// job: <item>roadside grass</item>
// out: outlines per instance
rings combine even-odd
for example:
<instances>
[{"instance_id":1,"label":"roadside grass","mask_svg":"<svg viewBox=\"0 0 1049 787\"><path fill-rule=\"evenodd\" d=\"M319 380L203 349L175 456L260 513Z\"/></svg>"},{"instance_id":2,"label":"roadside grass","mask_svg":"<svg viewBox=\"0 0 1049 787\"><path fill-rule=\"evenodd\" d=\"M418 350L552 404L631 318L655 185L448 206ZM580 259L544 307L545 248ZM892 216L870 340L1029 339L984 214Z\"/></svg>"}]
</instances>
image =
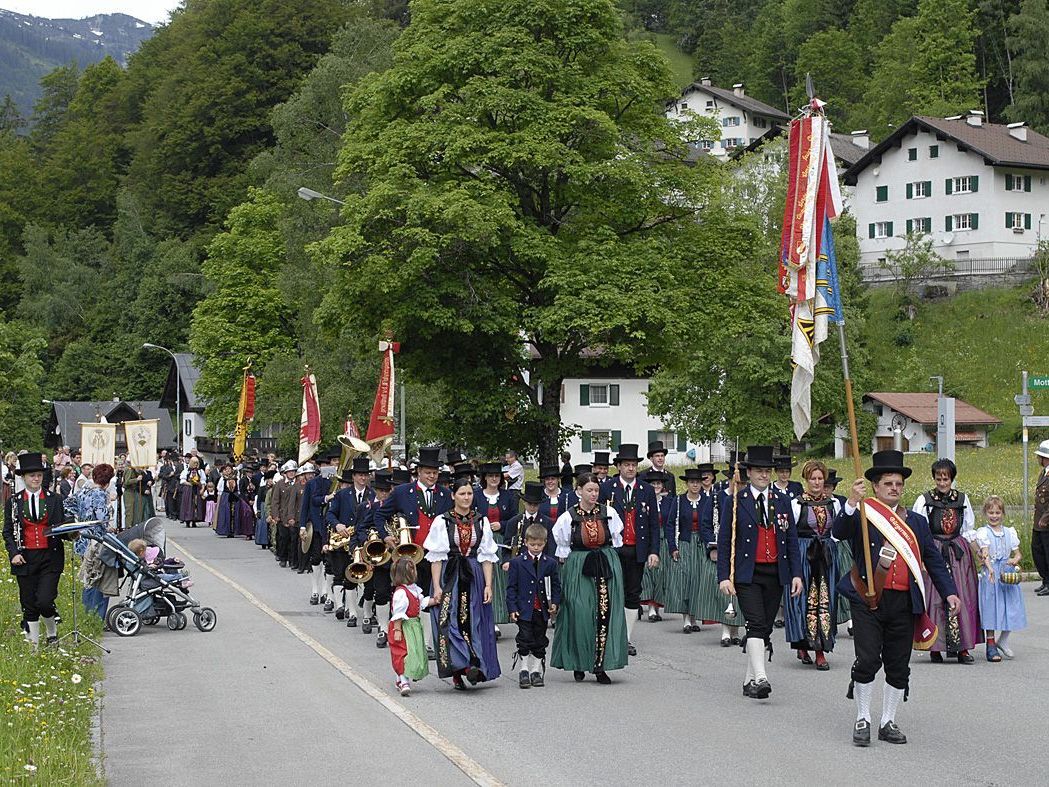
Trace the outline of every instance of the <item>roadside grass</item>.
<instances>
[{"instance_id":1,"label":"roadside grass","mask_svg":"<svg viewBox=\"0 0 1049 787\"><path fill-rule=\"evenodd\" d=\"M23 638L20 626L21 615L16 581L5 566L0 577L0 777L2 784L99 785L104 783L97 768L91 736L97 705L96 686L101 680L103 672L100 652L88 644L74 651L65 639L61 648L43 648L35 654ZM72 629L69 566L62 575L58 604L63 621L59 626L59 636ZM78 611L82 631L98 641L101 636L102 622L93 616L88 617L81 606Z\"/></svg>"}]
</instances>

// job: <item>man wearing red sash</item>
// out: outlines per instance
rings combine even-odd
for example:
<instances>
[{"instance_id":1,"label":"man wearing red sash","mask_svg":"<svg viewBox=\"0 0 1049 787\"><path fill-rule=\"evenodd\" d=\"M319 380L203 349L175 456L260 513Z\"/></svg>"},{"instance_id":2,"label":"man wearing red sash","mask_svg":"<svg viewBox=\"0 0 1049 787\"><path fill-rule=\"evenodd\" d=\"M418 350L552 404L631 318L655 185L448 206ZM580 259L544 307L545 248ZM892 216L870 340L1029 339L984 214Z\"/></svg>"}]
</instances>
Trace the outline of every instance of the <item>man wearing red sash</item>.
<instances>
[{"instance_id":1,"label":"man wearing red sash","mask_svg":"<svg viewBox=\"0 0 1049 787\"><path fill-rule=\"evenodd\" d=\"M17 578L21 608L28 627L27 638L35 647L39 641L41 620L44 624L48 644L57 643L56 609L55 605L60 577L64 566L64 552L61 539L49 535L50 528L60 526L65 522L62 498L43 489L44 469L42 454L27 454L20 455L15 473L23 477L25 489L11 497L5 507L3 535L11 566L11 573Z\"/></svg>"},{"instance_id":2,"label":"man wearing red sash","mask_svg":"<svg viewBox=\"0 0 1049 787\"><path fill-rule=\"evenodd\" d=\"M852 738L856 746L870 746L870 707L875 676L883 665L885 672L882 716L877 739L897 745L908 741L894 721L899 702L906 698L909 678L909 659L912 646L928 646L937 635L927 616L923 571L927 572L938 592L947 601L951 614L956 614L960 602L954 584L933 539L926 518L900 505L904 482L912 471L903 465L903 452L889 450L873 453L873 465L864 475L873 484L874 498L865 500L867 488L861 479L854 482L850 496L831 527L835 538L849 541L856 561L852 572L841 579L837 588L850 599L856 657L852 669L850 691L858 710ZM867 598L864 548L869 549L874 570L874 597ZM864 545L858 507L863 500L868 522L869 544Z\"/></svg>"}]
</instances>

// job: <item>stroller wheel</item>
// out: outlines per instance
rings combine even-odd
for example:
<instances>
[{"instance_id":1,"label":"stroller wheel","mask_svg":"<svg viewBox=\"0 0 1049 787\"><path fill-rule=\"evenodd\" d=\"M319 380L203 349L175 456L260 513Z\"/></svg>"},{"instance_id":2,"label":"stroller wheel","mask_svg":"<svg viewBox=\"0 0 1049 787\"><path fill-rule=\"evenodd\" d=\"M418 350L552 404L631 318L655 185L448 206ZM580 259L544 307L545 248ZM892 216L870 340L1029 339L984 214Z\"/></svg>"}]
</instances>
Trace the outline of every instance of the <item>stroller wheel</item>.
<instances>
[{"instance_id":1,"label":"stroller wheel","mask_svg":"<svg viewBox=\"0 0 1049 787\"><path fill-rule=\"evenodd\" d=\"M116 615L120 610L128 608L123 604L119 604L117 605L111 606L107 612L105 622L110 630L115 630L114 621Z\"/></svg>"},{"instance_id":2,"label":"stroller wheel","mask_svg":"<svg viewBox=\"0 0 1049 787\"><path fill-rule=\"evenodd\" d=\"M127 637L133 636L138 633L142 623L142 619L134 609L126 607L118 607L111 624L113 629L119 636Z\"/></svg>"},{"instance_id":3,"label":"stroller wheel","mask_svg":"<svg viewBox=\"0 0 1049 787\"><path fill-rule=\"evenodd\" d=\"M214 629L217 621L217 617L216 612L211 608L207 607L203 607L194 613L194 623L199 630L203 632L207 632Z\"/></svg>"},{"instance_id":4,"label":"stroller wheel","mask_svg":"<svg viewBox=\"0 0 1049 787\"><path fill-rule=\"evenodd\" d=\"M185 615L179 612L175 612L167 616L167 627L172 631L184 629L187 623Z\"/></svg>"},{"instance_id":5,"label":"stroller wheel","mask_svg":"<svg viewBox=\"0 0 1049 787\"><path fill-rule=\"evenodd\" d=\"M153 626L157 624L160 620L159 616L153 616L143 619L143 625Z\"/></svg>"}]
</instances>

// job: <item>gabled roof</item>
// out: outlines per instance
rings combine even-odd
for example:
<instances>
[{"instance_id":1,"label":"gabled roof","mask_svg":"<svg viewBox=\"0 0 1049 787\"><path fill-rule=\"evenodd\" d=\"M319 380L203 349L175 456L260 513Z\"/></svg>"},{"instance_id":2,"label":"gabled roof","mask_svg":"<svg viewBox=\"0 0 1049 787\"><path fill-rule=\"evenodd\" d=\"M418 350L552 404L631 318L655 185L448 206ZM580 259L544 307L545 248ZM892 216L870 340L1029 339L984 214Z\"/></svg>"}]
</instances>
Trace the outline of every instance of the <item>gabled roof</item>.
<instances>
[{"instance_id":1,"label":"gabled roof","mask_svg":"<svg viewBox=\"0 0 1049 787\"><path fill-rule=\"evenodd\" d=\"M51 409L51 421L59 427L59 440L61 444L76 448L80 447L81 432L79 423L96 423L99 414L111 423L137 419L140 410L144 419L158 419L158 448L175 445L175 436L169 411L161 406L159 401L137 401L133 402L105 400L103 401L55 401Z\"/></svg>"},{"instance_id":2,"label":"gabled roof","mask_svg":"<svg viewBox=\"0 0 1049 787\"><path fill-rule=\"evenodd\" d=\"M178 377L181 382L182 389L181 400L181 410L186 411L203 412L205 406L197 398L195 394L195 386L200 374L199 368L195 364L194 356L190 353L174 353L175 361L170 364L168 376L160 400L161 405L170 409L175 409L176 363L178 368Z\"/></svg>"},{"instance_id":3,"label":"gabled roof","mask_svg":"<svg viewBox=\"0 0 1049 787\"><path fill-rule=\"evenodd\" d=\"M862 148L853 142L851 135L831 132L831 148L836 160L850 167L854 164L868 152L866 148ZM731 158L737 158L748 152L754 152L767 142L785 134L787 129L780 125L773 125L769 130L745 147L736 148L732 154Z\"/></svg>"},{"instance_id":4,"label":"gabled roof","mask_svg":"<svg viewBox=\"0 0 1049 787\"><path fill-rule=\"evenodd\" d=\"M749 96L744 95L740 96L735 94L733 90L725 89L711 85L695 82L684 89L682 96L694 90L704 92L719 100L749 112L774 118L783 121L789 120L789 116L785 112Z\"/></svg>"},{"instance_id":5,"label":"gabled roof","mask_svg":"<svg viewBox=\"0 0 1049 787\"><path fill-rule=\"evenodd\" d=\"M922 425L938 423L938 393L871 392L863 396L864 400L871 400L887 406L893 410ZM1002 423L1000 419L960 399L955 399L955 422L959 425L998 425Z\"/></svg>"},{"instance_id":6,"label":"gabled roof","mask_svg":"<svg viewBox=\"0 0 1049 787\"><path fill-rule=\"evenodd\" d=\"M943 141L950 140L962 150L981 156L987 165L1037 169L1049 169L1049 138L1031 129L1025 129L1026 140L1018 139L1009 133L1009 126L983 122L979 125L971 125L963 117L948 119L925 116L914 116L878 145L870 150L845 173L845 182L849 185L855 185L857 177L867 166L879 161L890 148L902 147L904 137L921 131L927 131Z\"/></svg>"}]
</instances>

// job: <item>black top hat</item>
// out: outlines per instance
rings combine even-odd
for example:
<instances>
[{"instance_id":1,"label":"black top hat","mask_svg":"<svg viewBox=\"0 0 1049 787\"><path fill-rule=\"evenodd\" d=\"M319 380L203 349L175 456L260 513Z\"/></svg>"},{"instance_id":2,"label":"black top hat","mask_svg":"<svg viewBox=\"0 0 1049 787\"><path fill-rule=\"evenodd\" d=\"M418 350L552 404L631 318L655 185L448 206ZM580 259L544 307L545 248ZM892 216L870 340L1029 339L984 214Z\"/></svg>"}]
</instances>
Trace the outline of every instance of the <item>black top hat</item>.
<instances>
[{"instance_id":1,"label":"black top hat","mask_svg":"<svg viewBox=\"0 0 1049 787\"><path fill-rule=\"evenodd\" d=\"M485 462L487 463L482 463L478 471L478 475L482 476L489 475L498 475L502 479L502 464L495 462Z\"/></svg>"},{"instance_id":2,"label":"black top hat","mask_svg":"<svg viewBox=\"0 0 1049 787\"><path fill-rule=\"evenodd\" d=\"M837 475L837 471L832 468L828 470L828 474L825 480L824 485L833 487L840 483L842 479Z\"/></svg>"},{"instance_id":3,"label":"black top hat","mask_svg":"<svg viewBox=\"0 0 1049 787\"><path fill-rule=\"evenodd\" d=\"M775 469L790 469L794 467L794 459L789 455L774 455Z\"/></svg>"},{"instance_id":4,"label":"black top hat","mask_svg":"<svg viewBox=\"0 0 1049 787\"><path fill-rule=\"evenodd\" d=\"M371 471L370 461L369 457L361 455L354 458L351 465L350 470L351 473L370 473Z\"/></svg>"},{"instance_id":5,"label":"black top hat","mask_svg":"<svg viewBox=\"0 0 1049 787\"><path fill-rule=\"evenodd\" d=\"M39 453L26 453L18 456L18 462L15 471L16 475L23 475L33 472L44 472L45 470L43 455Z\"/></svg>"},{"instance_id":6,"label":"black top hat","mask_svg":"<svg viewBox=\"0 0 1049 787\"><path fill-rule=\"evenodd\" d=\"M543 501L544 495L542 483L531 481L524 482L524 488L521 497L526 503L539 504Z\"/></svg>"},{"instance_id":7,"label":"black top hat","mask_svg":"<svg viewBox=\"0 0 1049 787\"><path fill-rule=\"evenodd\" d=\"M554 464L552 465L541 465L539 470L538 477L542 479L550 477L560 477L560 469L558 465Z\"/></svg>"},{"instance_id":8,"label":"black top hat","mask_svg":"<svg viewBox=\"0 0 1049 787\"><path fill-rule=\"evenodd\" d=\"M757 468L775 468L776 460L772 446L748 446L745 459L742 463L746 469Z\"/></svg>"},{"instance_id":9,"label":"black top hat","mask_svg":"<svg viewBox=\"0 0 1049 787\"><path fill-rule=\"evenodd\" d=\"M872 466L864 474L867 479L873 482L883 474L888 473L900 473L905 480L911 475L912 471L904 466L904 456L901 451L891 450L875 452L872 456Z\"/></svg>"},{"instance_id":10,"label":"black top hat","mask_svg":"<svg viewBox=\"0 0 1049 787\"><path fill-rule=\"evenodd\" d=\"M649 483L655 482L656 481L664 483L668 480L669 474L660 470L650 469L644 473L643 480Z\"/></svg>"},{"instance_id":11,"label":"black top hat","mask_svg":"<svg viewBox=\"0 0 1049 787\"><path fill-rule=\"evenodd\" d=\"M421 467L439 469L441 464L439 457L441 450L439 446L433 446L429 447L421 447L419 450L419 457L416 466Z\"/></svg>"},{"instance_id":12,"label":"black top hat","mask_svg":"<svg viewBox=\"0 0 1049 787\"><path fill-rule=\"evenodd\" d=\"M453 469L453 474L455 478L470 477L474 476L476 473L475 468L469 463L456 463Z\"/></svg>"},{"instance_id":13,"label":"black top hat","mask_svg":"<svg viewBox=\"0 0 1049 787\"><path fill-rule=\"evenodd\" d=\"M639 461L639 454L638 456L639 446L636 444L621 444L619 451L614 461L617 465L622 461Z\"/></svg>"},{"instance_id":14,"label":"black top hat","mask_svg":"<svg viewBox=\"0 0 1049 787\"><path fill-rule=\"evenodd\" d=\"M464 455L457 449L450 449L447 451L446 462L449 465L454 466L465 461Z\"/></svg>"},{"instance_id":15,"label":"black top hat","mask_svg":"<svg viewBox=\"0 0 1049 787\"><path fill-rule=\"evenodd\" d=\"M593 469L592 465L583 463L584 464L578 464L573 467L573 472L576 477L585 473L591 473Z\"/></svg>"},{"instance_id":16,"label":"black top hat","mask_svg":"<svg viewBox=\"0 0 1049 787\"><path fill-rule=\"evenodd\" d=\"M608 467L610 464L610 453L606 451L594 452L594 457L592 462L592 466L601 466Z\"/></svg>"},{"instance_id":17,"label":"black top hat","mask_svg":"<svg viewBox=\"0 0 1049 787\"><path fill-rule=\"evenodd\" d=\"M666 454L667 450L662 440L658 441L650 442L648 448L647 457L651 458L654 453L662 453Z\"/></svg>"},{"instance_id":18,"label":"black top hat","mask_svg":"<svg viewBox=\"0 0 1049 787\"><path fill-rule=\"evenodd\" d=\"M736 465L742 461L745 453L734 450L731 451L727 460L727 469L723 472L726 478L730 478L733 476Z\"/></svg>"},{"instance_id":19,"label":"black top hat","mask_svg":"<svg viewBox=\"0 0 1049 787\"><path fill-rule=\"evenodd\" d=\"M352 472L348 470L336 476L337 482L345 484L352 484L353 482Z\"/></svg>"},{"instance_id":20,"label":"black top hat","mask_svg":"<svg viewBox=\"0 0 1049 787\"><path fill-rule=\"evenodd\" d=\"M412 477L410 471L402 468L393 468L391 475L392 482L395 484L411 483Z\"/></svg>"},{"instance_id":21,"label":"black top hat","mask_svg":"<svg viewBox=\"0 0 1049 787\"><path fill-rule=\"evenodd\" d=\"M452 472L445 470L440 470L438 474L437 484L448 485L453 479Z\"/></svg>"},{"instance_id":22,"label":"black top hat","mask_svg":"<svg viewBox=\"0 0 1049 787\"><path fill-rule=\"evenodd\" d=\"M374 488L386 490L391 489L394 483L393 478L393 471L386 469L380 469L375 472L373 483Z\"/></svg>"},{"instance_id":23,"label":"black top hat","mask_svg":"<svg viewBox=\"0 0 1049 787\"><path fill-rule=\"evenodd\" d=\"M678 477L684 481L695 480L701 480L704 474L718 475L712 463L703 463L694 468L686 468L684 475Z\"/></svg>"}]
</instances>

